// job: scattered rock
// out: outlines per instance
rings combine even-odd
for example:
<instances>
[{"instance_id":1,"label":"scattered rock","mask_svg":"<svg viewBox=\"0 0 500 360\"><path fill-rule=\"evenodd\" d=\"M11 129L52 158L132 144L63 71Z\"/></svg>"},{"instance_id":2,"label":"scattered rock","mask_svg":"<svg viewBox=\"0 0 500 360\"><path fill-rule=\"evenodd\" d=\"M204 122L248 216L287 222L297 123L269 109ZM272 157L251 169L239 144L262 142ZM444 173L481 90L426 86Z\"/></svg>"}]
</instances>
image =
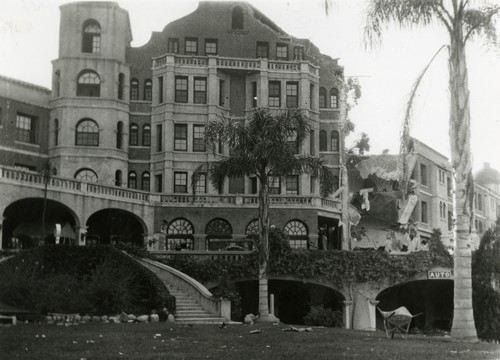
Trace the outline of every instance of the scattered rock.
<instances>
[{"instance_id":1,"label":"scattered rock","mask_svg":"<svg viewBox=\"0 0 500 360\"><path fill-rule=\"evenodd\" d=\"M92 316L92 322L99 322L101 321L101 317L99 316Z\"/></svg>"},{"instance_id":2,"label":"scattered rock","mask_svg":"<svg viewBox=\"0 0 500 360\"><path fill-rule=\"evenodd\" d=\"M119 315L119 318L120 322L124 323L128 322L129 319L127 314L123 312Z\"/></svg>"},{"instance_id":3,"label":"scattered rock","mask_svg":"<svg viewBox=\"0 0 500 360\"><path fill-rule=\"evenodd\" d=\"M175 319L173 315L172 314L168 314L168 316L167 321L170 322L175 322Z\"/></svg>"},{"instance_id":4,"label":"scattered rock","mask_svg":"<svg viewBox=\"0 0 500 360\"><path fill-rule=\"evenodd\" d=\"M82 321L84 322L88 322L91 321L92 318L88 315L86 315L82 317Z\"/></svg>"},{"instance_id":5,"label":"scattered rock","mask_svg":"<svg viewBox=\"0 0 500 360\"><path fill-rule=\"evenodd\" d=\"M128 320L130 320L134 321L138 318L136 316L132 314L128 314L127 317L128 315Z\"/></svg>"},{"instance_id":6,"label":"scattered rock","mask_svg":"<svg viewBox=\"0 0 500 360\"><path fill-rule=\"evenodd\" d=\"M253 314L250 313L246 315L244 319L244 323L247 324L253 325L255 322L255 321L257 318L258 317Z\"/></svg>"},{"instance_id":7,"label":"scattered rock","mask_svg":"<svg viewBox=\"0 0 500 360\"><path fill-rule=\"evenodd\" d=\"M153 314L151 314L150 317L150 321L153 322L159 322L159 315L155 313Z\"/></svg>"},{"instance_id":8,"label":"scattered rock","mask_svg":"<svg viewBox=\"0 0 500 360\"><path fill-rule=\"evenodd\" d=\"M143 323L147 323L149 319L149 315L141 315L136 318L137 321Z\"/></svg>"}]
</instances>

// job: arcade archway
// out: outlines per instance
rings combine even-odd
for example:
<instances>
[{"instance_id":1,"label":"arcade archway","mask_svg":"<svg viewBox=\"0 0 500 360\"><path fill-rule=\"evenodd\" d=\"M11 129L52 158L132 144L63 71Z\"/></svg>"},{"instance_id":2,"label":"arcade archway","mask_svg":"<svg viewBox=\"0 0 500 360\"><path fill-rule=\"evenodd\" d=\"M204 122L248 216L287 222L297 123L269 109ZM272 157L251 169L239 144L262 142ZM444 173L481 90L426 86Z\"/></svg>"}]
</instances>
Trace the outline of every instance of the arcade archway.
<instances>
[{"instance_id":1,"label":"arcade archway","mask_svg":"<svg viewBox=\"0 0 500 360\"><path fill-rule=\"evenodd\" d=\"M147 232L146 226L142 220L134 214L124 210L118 209L105 209L96 212L89 217L86 224L87 228L85 245L99 245L116 244L120 242L138 245L142 245L144 236Z\"/></svg>"},{"instance_id":2,"label":"arcade archway","mask_svg":"<svg viewBox=\"0 0 500 360\"><path fill-rule=\"evenodd\" d=\"M383 311L393 310L401 306L405 306L413 314L423 313L414 318L411 324L411 328L417 328L421 331L433 329L437 329L447 331L451 330L451 324L453 316L453 280L421 280L410 282L385 289L375 298L380 301L377 306ZM381 316L377 311L377 328L383 329L382 320Z\"/></svg>"},{"instance_id":3,"label":"arcade archway","mask_svg":"<svg viewBox=\"0 0 500 360\"><path fill-rule=\"evenodd\" d=\"M60 242L64 244L77 244L77 229L79 225L77 217L71 209L62 203L48 199L46 200L45 221L43 225L44 198L25 198L14 202L6 208L3 215L4 219L2 225L2 248L28 248L46 243L55 243L54 231L57 223L61 226Z\"/></svg>"}]
</instances>

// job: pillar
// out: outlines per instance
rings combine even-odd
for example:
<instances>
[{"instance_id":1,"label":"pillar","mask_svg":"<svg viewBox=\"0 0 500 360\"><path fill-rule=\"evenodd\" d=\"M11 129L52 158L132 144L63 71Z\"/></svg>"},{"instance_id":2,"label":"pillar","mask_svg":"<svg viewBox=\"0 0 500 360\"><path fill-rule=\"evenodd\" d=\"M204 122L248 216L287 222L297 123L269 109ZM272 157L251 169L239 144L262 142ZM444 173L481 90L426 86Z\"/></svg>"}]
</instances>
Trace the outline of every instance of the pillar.
<instances>
[{"instance_id":1,"label":"pillar","mask_svg":"<svg viewBox=\"0 0 500 360\"><path fill-rule=\"evenodd\" d=\"M75 233L76 237L75 245L80 246L84 246L85 244L85 239L87 231L87 227L85 226L81 227L77 227Z\"/></svg>"},{"instance_id":2,"label":"pillar","mask_svg":"<svg viewBox=\"0 0 500 360\"><path fill-rule=\"evenodd\" d=\"M345 327L346 329L350 329L352 328L351 319L352 313L351 315L353 301L351 301L345 300L344 302L343 300L344 306L344 319Z\"/></svg>"},{"instance_id":3,"label":"pillar","mask_svg":"<svg viewBox=\"0 0 500 360\"><path fill-rule=\"evenodd\" d=\"M376 331L376 306L377 306L379 302L378 300L368 299L368 305L370 320L370 330L375 331Z\"/></svg>"}]
</instances>

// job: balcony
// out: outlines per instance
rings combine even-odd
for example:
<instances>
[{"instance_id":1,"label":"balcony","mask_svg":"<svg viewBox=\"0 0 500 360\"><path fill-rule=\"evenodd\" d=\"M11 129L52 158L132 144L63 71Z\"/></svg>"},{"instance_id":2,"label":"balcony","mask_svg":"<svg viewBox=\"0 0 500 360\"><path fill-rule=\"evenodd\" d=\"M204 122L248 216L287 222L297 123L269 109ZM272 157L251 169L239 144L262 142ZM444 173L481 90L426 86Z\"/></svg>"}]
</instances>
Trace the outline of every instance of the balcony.
<instances>
[{"instance_id":1,"label":"balcony","mask_svg":"<svg viewBox=\"0 0 500 360\"><path fill-rule=\"evenodd\" d=\"M241 207L256 208L258 204L258 195L227 194L221 195L201 194L194 197L190 194L157 194L115 186L83 182L73 179L52 176L48 182L47 187L49 191L67 192L80 195L119 200L129 202L146 203L153 205L183 207ZM341 209L341 203L339 199L326 199L313 195L271 195L269 201L271 208L305 208L322 210L339 213ZM0 170L0 182L32 187L44 190L44 177L38 173L2 166Z\"/></svg>"},{"instance_id":2,"label":"balcony","mask_svg":"<svg viewBox=\"0 0 500 360\"><path fill-rule=\"evenodd\" d=\"M251 70L259 71L282 72L303 72L308 73L313 76L319 76L319 67L304 61L279 61L264 59L232 58L208 56L209 57L199 56L189 56L181 55L167 54L153 59L153 70L159 69L167 65L193 67L208 67L220 69Z\"/></svg>"}]
</instances>

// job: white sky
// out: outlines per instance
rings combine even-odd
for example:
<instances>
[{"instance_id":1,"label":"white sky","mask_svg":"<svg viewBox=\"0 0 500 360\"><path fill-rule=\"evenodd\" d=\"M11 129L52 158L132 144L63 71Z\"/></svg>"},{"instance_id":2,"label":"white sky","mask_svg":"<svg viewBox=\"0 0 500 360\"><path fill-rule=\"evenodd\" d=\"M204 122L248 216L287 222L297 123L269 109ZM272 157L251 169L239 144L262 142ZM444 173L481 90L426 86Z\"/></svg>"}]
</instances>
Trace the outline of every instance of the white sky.
<instances>
[{"instance_id":1,"label":"white sky","mask_svg":"<svg viewBox=\"0 0 500 360\"><path fill-rule=\"evenodd\" d=\"M441 45L447 43L447 36L438 28L403 31L392 29L385 33L383 44L375 49L365 49L363 38L364 15L366 0L334 0L329 16L325 14L322 0L248 0L289 34L301 38L308 38L320 48L321 52L339 60L347 76L359 76L363 94L358 106L351 112L351 119L356 125L355 135L349 137L351 141L363 131L369 135L371 142L371 154L377 154L388 148L391 153L398 153L400 125L403 118L405 100L415 79ZM59 6L67 1L60 0L0 0L0 74L50 88L52 66L50 62L58 56ZM472 147L474 156L474 169L480 169L485 161L500 171L500 49L487 49L480 44L473 43L468 50L469 83L471 92ZM412 133L416 138L449 157L448 124L447 55L444 51L431 68L419 92ZM141 46L148 41L153 31L160 31L170 22L196 10L198 0L117 0L121 7L128 10L134 39L132 46Z\"/></svg>"}]
</instances>

